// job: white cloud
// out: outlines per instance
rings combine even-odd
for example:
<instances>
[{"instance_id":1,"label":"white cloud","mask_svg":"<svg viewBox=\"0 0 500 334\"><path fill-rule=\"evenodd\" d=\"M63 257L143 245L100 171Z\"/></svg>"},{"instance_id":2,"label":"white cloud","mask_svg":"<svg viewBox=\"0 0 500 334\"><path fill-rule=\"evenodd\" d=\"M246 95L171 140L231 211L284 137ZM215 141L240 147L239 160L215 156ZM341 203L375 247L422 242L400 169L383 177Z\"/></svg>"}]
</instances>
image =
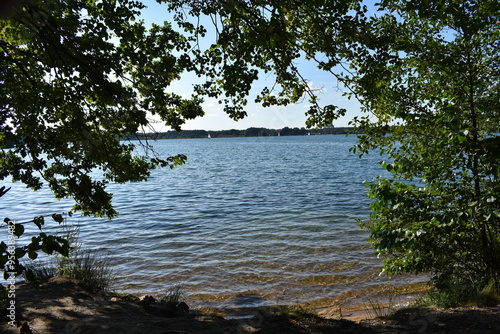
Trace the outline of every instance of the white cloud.
<instances>
[{"instance_id":1,"label":"white cloud","mask_svg":"<svg viewBox=\"0 0 500 334\"><path fill-rule=\"evenodd\" d=\"M313 81L309 81L307 84L308 88L316 94L323 94L327 93L328 90L324 86L320 87L316 87L315 83Z\"/></svg>"}]
</instances>

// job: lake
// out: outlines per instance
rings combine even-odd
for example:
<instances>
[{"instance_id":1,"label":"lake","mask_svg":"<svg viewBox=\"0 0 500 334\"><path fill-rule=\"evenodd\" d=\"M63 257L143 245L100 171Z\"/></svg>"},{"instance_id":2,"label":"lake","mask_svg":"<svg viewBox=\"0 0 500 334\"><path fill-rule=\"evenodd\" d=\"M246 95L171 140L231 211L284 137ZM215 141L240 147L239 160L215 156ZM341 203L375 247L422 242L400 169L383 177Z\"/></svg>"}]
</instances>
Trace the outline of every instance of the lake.
<instances>
[{"instance_id":1,"label":"lake","mask_svg":"<svg viewBox=\"0 0 500 334\"><path fill-rule=\"evenodd\" d=\"M370 214L364 183L383 173L377 164L382 158L376 153L361 158L349 152L356 140L355 136L322 135L318 136L231 138L168 140L153 142L157 152L164 157L182 153L188 156L187 164L172 169L160 169L153 171L148 182L110 185L109 189L114 195L114 203L120 215L112 220L80 217L76 215L68 219L68 224L80 224L80 240L86 247L109 254L117 275L116 290L129 293L156 294L177 283L182 283L192 306L240 307L300 303L322 299L341 300L368 296L377 291L418 281L419 277L405 276L389 280L378 275L381 265L367 241L367 233L356 224L356 219L366 219ZM32 192L20 184L5 185L14 187L2 198L0 208L3 215L19 222L31 219L35 216L69 210L71 200L56 201L47 190ZM2 230L2 241L7 232Z\"/></svg>"}]
</instances>

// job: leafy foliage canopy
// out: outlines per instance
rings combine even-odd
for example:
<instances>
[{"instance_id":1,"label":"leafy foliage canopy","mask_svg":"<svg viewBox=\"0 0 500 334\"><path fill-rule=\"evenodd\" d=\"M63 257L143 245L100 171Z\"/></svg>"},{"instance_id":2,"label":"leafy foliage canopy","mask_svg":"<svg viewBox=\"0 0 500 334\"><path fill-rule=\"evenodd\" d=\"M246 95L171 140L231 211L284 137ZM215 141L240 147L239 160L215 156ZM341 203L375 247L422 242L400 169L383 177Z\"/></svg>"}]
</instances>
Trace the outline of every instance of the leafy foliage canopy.
<instances>
[{"instance_id":1,"label":"leafy foliage canopy","mask_svg":"<svg viewBox=\"0 0 500 334\"><path fill-rule=\"evenodd\" d=\"M147 179L151 170L159 166L172 167L185 161L186 156L159 157L145 142L142 156L133 143L120 140L125 136L147 130L151 123L149 117L156 115L167 125L178 131L185 121L202 115L201 98L184 98L167 90L168 86L184 72L192 70L193 66L189 54L193 40L175 31L169 23L147 27L145 23L137 19L144 6L141 2L129 0L112 1L74 0L8 2L13 6L0 19L0 137L0 179L12 178L35 190L47 185L58 199L70 197L76 201L73 210L88 215L112 217L117 214L111 203L112 194L105 189L109 182L121 183L143 181ZM25 246L0 243L0 263L7 279L9 271L20 275L24 268L18 260L26 255L34 260L39 252L67 254L70 246L66 239L41 233ZM23 225L4 219L13 235L19 237L24 233ZM45 217L36 217L33 221L41 230ZM62 223L61 215L53 215L54 221Z\"/></svg>"},{"instance_id":2,"label":"leafy foliage canopy","mask_svg":"<svg viewBox=\"0 0 500 334\"><path fill-rule=\"evenodd\" d=\"M466 1L462 0L421 0L413 1L385 0L375 5L376 13L359 1L295 0L274 0L252 1L236 0L203 2L184 0L175 2L181 20L185 18L185 5L194 16L207 15L212 17L219 32L217 41L203 55L221 60L213 81L203 87L209 93L223 91L237 102L243 100L248 92L247 85L257 78L258 70L275 73L277 80L274 90L265 88L256 100L266 105L285 104L297 101L307 93L312 106L308 112L307 126L323 126L346 112L336 106L321 106L316 93L309 88L305 73L300 73L295 63L302 58L316 62L319 68L331 74L345 88L347 97L356 99L361 103L363 115L352 120L352 124L364 134L352 151L361 155L377 149L384 156L381 166L393 175L369 184L369 196L374 199L371 218L361 224L369 231L377 253L384 259L384 269L390 275L404 272L431 273L435 286L443 290L457 283L476 289L492 283L498 291L500 284L500 138L497 133L500 120L500 34L499 23L500 3L495 0Z\"/></svg>"}]
</instances>

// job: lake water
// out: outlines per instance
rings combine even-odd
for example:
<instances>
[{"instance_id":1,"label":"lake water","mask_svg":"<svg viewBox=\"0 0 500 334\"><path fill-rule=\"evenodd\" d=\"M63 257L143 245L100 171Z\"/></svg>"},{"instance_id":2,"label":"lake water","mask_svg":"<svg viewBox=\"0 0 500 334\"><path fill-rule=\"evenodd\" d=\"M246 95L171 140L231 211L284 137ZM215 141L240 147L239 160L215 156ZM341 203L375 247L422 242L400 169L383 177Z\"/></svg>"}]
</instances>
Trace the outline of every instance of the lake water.
<instances>
[{"instance_id":1,"label":"lake water","mask_svg":"<svg viewBox=\"0 0 500 334\"><path fill-rule=\"evenodd\" d=\"M120 215L112 220L77 217L68 218L69 224L80 224L80 240L86 247L109 253L117 275L116 291L157 294L173 284L182 283L192 306L211 306L224 307L292 304L322 299L341 300L352 297L363 297L387 287L415 282L420 279L409 276L391 280L378 276L380 265L367 241L367 233L358 227L355 219L367 219L369 203L363 181L371 180L383 172L376 163L382 158L375 153L361 159L347 150L355 144L356 137L326 135L320 136L166 140L155 142L155 148L164 157L180 153L188 155L187 164L173 169L156 169L147 182L108 186L114 194L114 203ZM68 210L72 201L55 201L49 191L31 192L18 183L0 201L2 215L18 221L28 220L38 215Z\"/></svg>"}]
</instances>

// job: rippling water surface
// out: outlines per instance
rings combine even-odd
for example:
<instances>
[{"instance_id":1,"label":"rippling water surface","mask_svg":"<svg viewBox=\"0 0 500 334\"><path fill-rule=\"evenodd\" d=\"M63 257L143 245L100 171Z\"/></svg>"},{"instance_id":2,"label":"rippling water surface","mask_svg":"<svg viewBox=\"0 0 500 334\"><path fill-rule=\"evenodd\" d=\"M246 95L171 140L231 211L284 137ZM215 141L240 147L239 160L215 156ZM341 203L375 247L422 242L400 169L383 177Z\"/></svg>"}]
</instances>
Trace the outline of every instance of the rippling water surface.
<instances>
[{"instance_id":1,"label":"rippling water surface","mask_svg":"<svg viewBox=\"0 0 500 334\"><path fill-rule=\"evenodd\" d=\"M412 282L408 277L390 281L378 275L380 264L366 240L368 235L357 226L356 219L365 219L369 215L367 194L363 183L381 173L377 163L381 158L375 154L360 159L347 151L355 143L355 137L335 136L307 136L303 137L275 137L167 140L155 142L156 150L165 157L180 153L188 155L188 162L178 168L154 170L148 182L121 185L113 184L108 188L114 193L114 203L120 215L111 221L78 217L69 218L70 223L80 224L80 240L87 247L110 252L117 275L117 290L133 293L158 293L175 283L182 283L194 305L223 307L297 303L329 297L337 298L355 291L370 291L373 287L388 284L397 285ZM48 191L32 192L15 183L12 190L2 199L0 208L3 215L19 221L31 219L36 215L68 210L72 201L57 202Z\"/></svg>"}]
</instances>

